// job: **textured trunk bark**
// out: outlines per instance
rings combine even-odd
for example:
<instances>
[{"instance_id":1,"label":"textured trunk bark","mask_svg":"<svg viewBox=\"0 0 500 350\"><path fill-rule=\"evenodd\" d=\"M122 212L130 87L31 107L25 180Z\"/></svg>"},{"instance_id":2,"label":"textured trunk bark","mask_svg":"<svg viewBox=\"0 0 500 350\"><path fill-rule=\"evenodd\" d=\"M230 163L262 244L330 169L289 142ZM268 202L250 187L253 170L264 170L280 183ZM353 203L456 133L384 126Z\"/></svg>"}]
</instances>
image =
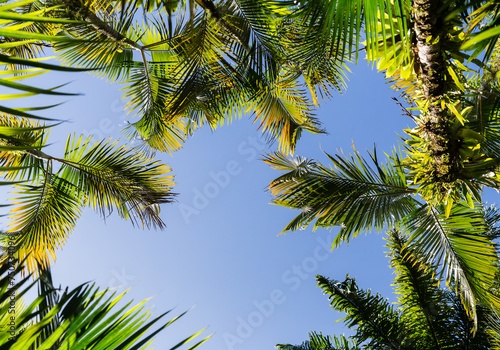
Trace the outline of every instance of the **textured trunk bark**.
<instances>
[{"instance_id":1,"label":"textured trunk bark","mask_svg":"<svg viewBox=\"0 0 500 350\"><path fill-rule=\"evenodd\" d=\"M446 64L445 55L442 45L446 38L446 27L444 20L446 13L441 7L442 3L437 0L413 0L413 19L420 72L420 78L424 95L428 103L428 108L420 117L419 122L422 129L421 137L429 143L429 151L433 161L433 177L438 182L452 182L456 177L457 152L456 147L457 141L452 138L451 131L452 120L448 116L447 111L441 107L440 101L447 89L445 77L446 73Z\"/></svg>"}]
</instances>

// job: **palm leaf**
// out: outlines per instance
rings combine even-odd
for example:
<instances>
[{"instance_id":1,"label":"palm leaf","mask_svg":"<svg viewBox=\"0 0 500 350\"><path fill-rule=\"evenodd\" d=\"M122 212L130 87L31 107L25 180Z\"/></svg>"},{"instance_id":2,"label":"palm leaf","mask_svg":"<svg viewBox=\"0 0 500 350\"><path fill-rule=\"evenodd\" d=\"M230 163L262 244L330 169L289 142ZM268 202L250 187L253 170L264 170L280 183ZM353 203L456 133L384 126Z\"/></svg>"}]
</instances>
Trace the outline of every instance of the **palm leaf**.
<instances>
[{"instance_id":1,"label":"palm leaf","mask_svg":"<svg viewBox=\"0 0 500 350\"><path fill-rule=\"evenodd\" d=\"M390 226L414 210L416 203L411 196L415 191L408 187L406 176L403 170L398 166L399 158L395 154L394 161L396 166L388 166L380 165L377 159L376 153L371 154L374 168L357 153L349 158L338 156L334 157L328 156L336 168L328 168L323 165L299 157L295 158L287 158L282 154L276 153L263 160L278 170L288 172L272 181L270 187L271 193L275 196L274 203L303 211L282 231L295 230L308 225L315 219L314 227L331 227L342 224L342 228L335 240L334 245L338 246L342 241L347 241L364 230L376 229L381 231L386 225Z\"/></svg>"},{"instance_id":2,"label":"palm leaf","mask_svg":"<svg viewBox=\"0 0 500 350\"><path fill-rule=\"evenodd\" d=\"M316 278L319 286L327 296L333 309L342 312L346 312L345 323L349 328L355 327L359 330L353 338L360 344L368 340L367 346L377 348L399 349L404 348L403 344L407 330L405 326L401 321L400 317L397 311L392 307L388 301L378 294L373 295L369 289L367 291L359 289L354 279L347 276L344 282L334 281L318 275Z\"/></svg>"},{"instance_id":3,"label":"palm leaf","mask_svg":"<svg viewBox=\"0 0 500 350\"><path fill-rule=\"evenodd\" d=\"M302 129L315 133L325 132L319 128L320 124L312 115L311 111L313 107L306 97L305 93L291 77L283 76L273 81L268 81L268 85L261 88L254 100L250 102L250 108L256 113L256 120L260 121L260 127L263 131L268 133L272 139L278 139L281 151L285 153L293 153L296 144L301 134Z\"/></svg>"},{"instance_id":4,"label":"palm leaf","mask_svg":"<svg viewBox=\"0 0 500 350\"><path fill-rule=\"evenodd\" d=\"M309 335L309 340L304 342L300 345L282 344L277 344L276 347L281 350L359 350L360 348L355 341L352 341L343 335L337 336L326 336L321 333L311 332Z\"/></svg>"},{"instance_id":5,"label":"palm leaf","mask_svg":"<svg viewBox=\"0 0 500 350\"><path fill-rule=\"evenodd\" d=\"M461 299L469 314L474 319L474 327L477 328L477 322L476 305L478 301L487 303L495 308L500 307L500 300L490 290L498 269L497 254L495 246L487 235L487 229L483 212L478 209L472 209L468 206L462 205L455 205L451 210L450 216L446 218L444 207L434 208L436 207L423 206L407 217L402 220L406 228L411 234L409 241L415 248L416 252L425 255L427 264L438 264L441 268L441 272L448 286L454 286L455 292L460 294Z\"/></svg>"},{"instance_id":6,"label":"palm leaf","mask_svg":"<svg viewBox=\"0 0 500 350\"><path fill-rule=\"evenodd\" d=\"M101 292L93 285L83 284L70 291L66 290L60 295L54 294L54 289L49 286L43 287L45 282L41 281L41 287L39 297L35 300L22 312L15 318L16 330L16 335L12 336L9 332L1 332L0 337L0 349L24 350L49 349L54 346L62 348L70 348L74 350L93 349L150 349L150 343L155 335L183 315L178 316L167 322L161 320L170 312L164 313L153 318L149 310L144 310L145 301L131 307L131 302L126 303L123 307L117 309L116 304L123 300L126 292L119 295L105 291ZM17 291L16 299L23 295L33 287L34 283L26 287L28 277L19 281L17 277L23 269L22 265L17 266L11 275L7 275L7 270L11 267L4 263L0 268L1 275L0 284L3 300ZM180 342L179 346L189 343L202 332L199 332ZM8 314L10 305L1 304L0 315ZM194 349L210 337L209 335L189 348ZM44 277L51 281L50 275L45 272ZM50 323L54 327L47 327Z\"/></svg>"},{"instance_id":7,"label":"palm leaf","mask_svg":"<svg viewBox=\"0 0 500 350\"><path fill-rule=\"evenodd\" d=\"M396 271L395 283L396 291L399 295L398 301L401 305L402 317L409 328L416 337L412 338L417 348L430 344L435 348L444 348L452 344L445 343L454 337L448 337L451 330L448 321L452 315L446 303L448 298L446 292L438 288L439 282L434 276L435 266L429 266L424 257L409 246L401 233L395 229L388 233L388 242L387 246L390 250L391 267Z\"/></svg>"},{"instance_id":8,"label":"palm leaf","mask_svg":"<svg viewBox=\"0 0 500 350\"><path fill-rule=\"evenodd\" d=\"M112 5L108 0L104 4L98 4L92 3L88 5L81 4L82 9L73 9L70 15L82 20L81 24L64 26L65 33L76 40L66 42L56 43L54 48L63 62L78 67L84 67L90 69L98 76L105 76L109 81L114 81L128 77L130 69L133 65L133 50L137 50L138 44L134 47L126 43L136 43L143 33L132 26L135 9L126 8L130 10L119 14L109 10ZM79 13L87 13L86 17Z\"/></svg>"},{"instance_id":9,"label":"palm leaf","mask_svg":"<svg viewBox=\"0 0 500 350\"><path fill-rule=\"evenodd\" d=\"M141 222L143 226L163 227L163 223L158 214L160 204L172 202L173 195L169 192L173 185L172 176L168 175L170 168L145 156L144 153L134 151L124 146L116 147L116 143L104 142L103 141L90 145L91 138L86 139L73 137L68 137L65 154L61 168L57 175L71 183L77 196L84 196L87 203L93 208L100 211L103 216L108 216L115 208L121 217L131 219L133 223Z\"/></svg>"},{"instance_id":10,"label":"palm leaf","mask_svg":"<svg viewBox=\"0 0 500 350\"><path fill-rule=\"evenodd\" d=\"M8 114L0 113L0 140L2 140L2 146L0 146L0 166L10 168L11 171L7 171L4 176L9 180L19 180L32 181L39 175L40 171L44 171L45 167L42 159L36 157L29 153L32 150L40 150L45 146L49 127L39 123L30 121L24 118L18 118Z\"/></svg>"},{"instance_id":11,"label":"palm leaf","mask_svg":"<svg viewBox=\"0 0 500 350\"><path fill-rule=\"evenodd\" d=\"M29 273L36 271L37 265L47 268L50 264L50 259L55 260L55 249L61 248L67 236L73 229L80 214L81 198L72 194L72 186L51 173L48 166L42 185L17 185L19 197L15 198L13 204L17 206L9 212L12 223L8 232L16 237L16 242L20 259L26 259L26 265Z\"/></svg>"}]
</instances>

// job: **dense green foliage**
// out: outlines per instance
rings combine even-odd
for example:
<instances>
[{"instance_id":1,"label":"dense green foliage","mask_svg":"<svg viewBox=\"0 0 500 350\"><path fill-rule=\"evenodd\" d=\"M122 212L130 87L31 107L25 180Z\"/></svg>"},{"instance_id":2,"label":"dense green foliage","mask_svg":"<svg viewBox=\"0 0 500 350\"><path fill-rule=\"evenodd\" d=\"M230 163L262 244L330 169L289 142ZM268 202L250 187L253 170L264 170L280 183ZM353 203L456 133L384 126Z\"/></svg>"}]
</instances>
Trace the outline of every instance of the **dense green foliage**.
<instances>
[{"instance_id":1,"label":"dense green foliage","mask_svg":"<svg viewBox=\"0 0 500 350\"><path fill-rule=\"evenodd\" d=\"M113 211L144 226L162 227L158 205L172 201L170 168L151 159L152 150L174 152L199 127L215 128L249 112L270 141L278 140L281 152L266 158L273 167L286 172L270 184L276 203L302 211L284 230L295 230L314 222L315 227L342 226L336 245L364 231L390 229L400 232L414 253L432 270L441 270L448 285L454 287L476 331L480 332L482 304L499 312L500 302L497 292L498 251L480 198L484 187L500 188L499 70L498 23L499 6L497 1L413 0L308 0L292 1L252 0L210 1L29 0L0 3L0 61L7 69L7 76L0 77L0 85L17 91L1 97L11 99L40 94L67 95L56 87L44 90L16 81L51 70L71 71L87 70L110 81L123 83L127 109L140 118L126 129L127 136L144 141L142 150L131 150L111 142L69 137L62 157L43 153L51 120L31 113L52 107L16 108L0 107L0 166L7 184L16 185L17 197L10 215L9 232L2 235L4 241L15 238L18 258L26 259L28 271L45 271L73 228L83 206L90 206L105 216ZM303 131L322 133L321 123L313 114L320 101L345 87L346 62L357 61L360 50L384 74L405 102L403 110L416 124L405 132L400 151L395 151L382 166L374 151L371 164L356 152L350 158L343 155L329 156L334 168L298 157L290 157ZM43 63L44 48L50 48L64 66ZM327 339L342 344L342 338Z\"/></svg>"},{"instance_id":2,"label":"dense green foliage","mask_svg":"<svg viewBox=\"0 0 500 350\"><path fill-rule=\"evenodd\" d=\"M312 21L321 25L321 33L332 42L343 41L347 46L336 54L345 60L360 47L355 38L363 27L366 36L365 49L368 57L392 84L393 89L400 93L407 107L400 103L403 113L415 121L415 127L406 130L398 150L385 157L385 164L381 164L374 151L371 155L373 166L356 151L349 158L342 154L329 156L334 168L299 157L288 157L281 153L268 156L267 162L285 174L273 180L270 187L278 204L302 211L284 230L303 228L314 221L314 227L342 226L335 243L346 241L363 231L393 229L401 230L415 247L444 272L446 283L455 286L467 310L476 320L475 305L483 302L498 310L500 305L495 286L498 266L495 242L484 233L487 226L481 204L481 194L485 187L499 189L499 144L498 43L498 4L494 2L473 2L418 0L410 1L360 1L356 2L340 1L306 1L299 11Z\"/></svg>"},{"instance_id":3,"label":"dense green foliage","mask_svg":"<svg viewBox=\"0 0 500 350\"><path fill-rule=\"evenodd\" d=\"M53 288L49 267L49 256L55 259L54 249L60 247L73 228L83 206L90 206L106 216L115 210L124 218L146 226L162 227L163 223L159 216L159 204L172 201L172 178L168 167L152 159L143 152L126 148L108 140L97 142L70 135L62 157L54 157L43 152L50 129L58 124L54 119L34 115L33 111L45 110L56 106L25 107L17 108L0 106L0 170L5 175L1 185L15 185L17 195L15 208L10 211L11 227L7 233L2 232L2 253L0 268L0 349L56 349L60 348L83 349L149 349L154 336L182 315L176 317L156 329L152 329L168 312L151 319L151 312L143 310L145 301L127 310L131 302L116 310L125 293L118 296L85 284L70 291ZM0 78L0 85L22 92L2 95L2 99L13 99L42 94L64 96L73 95L57 91L59 87L42 89L15 82L51 71L77 72L82 70L44 63L34 58L37 46L27 47L42 40L49 42L73 39L38 33L41 23L48 26L66 24L71 21L40 16L40 10L27 14L18 6L36 8L34 0L0 5L0 22L3 28L2 37L0 62L6 69ZM38 283L38 297L27 304L23 297ZM30 284L31 276L25 277L26 270L36 272L40 277ZM200 332L179 342L176 348L190 343ZM188 347L194 349L205 341L208 337Z\"/></svg>"}]
</instances>

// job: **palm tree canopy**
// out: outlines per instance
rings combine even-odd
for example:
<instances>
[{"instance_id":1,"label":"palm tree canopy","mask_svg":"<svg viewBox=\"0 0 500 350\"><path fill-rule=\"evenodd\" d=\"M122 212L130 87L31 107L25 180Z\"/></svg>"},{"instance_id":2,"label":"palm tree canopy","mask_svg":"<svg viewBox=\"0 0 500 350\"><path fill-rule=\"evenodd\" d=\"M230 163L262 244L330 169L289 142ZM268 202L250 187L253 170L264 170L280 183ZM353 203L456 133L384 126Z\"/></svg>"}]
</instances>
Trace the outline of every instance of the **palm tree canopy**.
<instances>
[{"instance_id":1,"label":"palm tree canopy","mask_svg":"<svg viewBox=\"0 0 500 350\"><path fill-rule=\"evenodd\" d=\"M500 299L492 291L498 268L497 246L494 242L497 224L494 220L493 208L487 210L480 204L457 203L453 206L431 206L414 198L417 191L411 184L401 164L399 153L394 152L385 165L380 163L374 151L370 156L372 165L356 151L351 157L329 156L335 167L329 167L312 160L275 153L264 159L274 168L284 173L273 181L270 187L274 203L302 211L288 225L284 231L293 231L313 223L314 228L341 226L333 244L333 248L364 231L394 229L405 235L419 253L427 257L429 266L438 270L448 285L454 284L466 308L474 318L477 301L488 303L497 309L500 305Z\"/></svg>"}]
</instances>

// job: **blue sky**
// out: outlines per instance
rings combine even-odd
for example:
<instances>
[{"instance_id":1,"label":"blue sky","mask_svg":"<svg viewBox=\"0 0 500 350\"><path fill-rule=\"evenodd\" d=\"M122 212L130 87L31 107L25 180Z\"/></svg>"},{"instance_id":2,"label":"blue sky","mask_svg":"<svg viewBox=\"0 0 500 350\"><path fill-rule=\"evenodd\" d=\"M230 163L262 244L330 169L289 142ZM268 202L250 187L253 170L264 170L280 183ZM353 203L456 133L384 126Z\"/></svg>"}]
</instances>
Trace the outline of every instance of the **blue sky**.
<instances>
[{"instance_id":1,"label":"blue sky","mask_svg":"<svg viewBox=\"0 0 500 350\"><path fill-rule=\"evenodd\" d=\"M278 236L282 229L298 212L270 204L271 196L267 189L269 182L280 174L260 160L264 153L274 151L278 146L266 144L251 115L214 131L203 128L187 141L185 147L172 155L157 154L158 158L172 167L178 195L176 203L163 206L161 216L168 227L162 231L136 229L115 214L104 220L91 210L86 210L53 266L53 276L56 283L73 287L87 281L93 281L102 288L117 287L120 292L131 287L128 297L138 301L152 296L149 303L155 315L173 308L172 316L194 307L182 320L159 335L154 343L156 349L166 349L188 335L208 326L205 334L215 334L202 348L208 350L235 350L272 349L276 343L299 343L306 339L309 331L321 331L327 335L345 332L341 322L334 322L342 316L330 309L327 299L316 286L314 275L319 274L342 280L347 273L356 278L360 286L380 292L394 301L391 285L393 279L385 253L383 234L363 235L334 251L329 252L329 246L337 230L307 230ZM391 151L403 129L412 124L390 97L399 95L389 89L382 74L377 73L361 60L349 76L348 88L343 95L337 94L318 109L317 116L328 131L328 135L303 134L295 154L327 162L323 151L333 154L341 149L349 154L353 143L363 155L376 144L380 154ZM83 73L40 78L45 87L55 85L57 81L72 81L64 90L84 93L51 111L51 116L71 121L55 128L51 135L49 152L60 155L69 133L96 134L96 138L120 138L124 120L131 119L124 114L119 87Z\"/></svg>"}]
</instances>

